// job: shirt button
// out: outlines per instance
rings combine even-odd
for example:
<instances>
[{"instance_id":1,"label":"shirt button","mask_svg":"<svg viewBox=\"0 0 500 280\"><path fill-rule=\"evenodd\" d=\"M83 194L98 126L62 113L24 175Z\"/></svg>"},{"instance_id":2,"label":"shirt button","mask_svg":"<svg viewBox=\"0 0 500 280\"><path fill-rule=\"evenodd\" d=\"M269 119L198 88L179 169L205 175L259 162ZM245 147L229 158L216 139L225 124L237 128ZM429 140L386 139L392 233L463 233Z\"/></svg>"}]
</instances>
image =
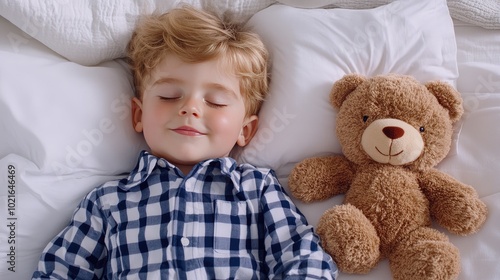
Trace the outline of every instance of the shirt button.
<instances>
[{"instance_id":1,"label":"shirt button","mask_svg":"<svg viewBox=\"0 0 500 280\"><path fill-rule=\"evenodd\" d=\"M158 166L162 167L160 168L165 168L167 165L165 161L163 160L159 160L158 162Z\"/></svg>"},{"instance_id":2,"label":"shirt button","mask_svg":"<svg viewBox=\"0 0 500 280\"><path fill-rule=\"evenodd\" d=\"M182 237L181 240L181 244L186 247L187 246L191 243L190 242L188 238L184 237Z\"/></svg>"}]
</instances>

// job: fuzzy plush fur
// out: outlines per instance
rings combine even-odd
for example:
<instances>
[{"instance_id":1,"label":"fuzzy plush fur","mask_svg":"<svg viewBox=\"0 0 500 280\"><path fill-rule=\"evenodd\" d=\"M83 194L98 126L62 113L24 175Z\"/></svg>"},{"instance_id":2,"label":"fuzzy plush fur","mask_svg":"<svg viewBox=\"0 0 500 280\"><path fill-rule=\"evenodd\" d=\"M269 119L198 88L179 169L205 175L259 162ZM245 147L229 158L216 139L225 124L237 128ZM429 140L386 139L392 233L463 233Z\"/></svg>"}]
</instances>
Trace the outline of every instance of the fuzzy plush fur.
<instances>
[{"instance_id":1,"label":"fuzzy plush fur","mask_svg":"<svg viewBox=\"0 0 500 280\"><path fill-rule=\"evenodd\" d=\"M430 227L432 219L452 233L464 235L476 232L486 219L487 209L473 188L434 168L447 154L451 146L453 123L460 119L463 112L460 94L449 85L439 81L421 84L412 77L392 74L368 78L350 73L335 83L330 94L330 102L338 111L336 132L343 149L343 155L308 158L296 165L289 178L290 190L294 196L306 202L322 200L345 193L345 204L332 207L322 215L317 228L323 247L335 260L341 271L348 273L368 273L383 258L388 258L394 279L455 279L460 271L459 251L448 239L446 235Z\"/></svg>"}]
</instances>

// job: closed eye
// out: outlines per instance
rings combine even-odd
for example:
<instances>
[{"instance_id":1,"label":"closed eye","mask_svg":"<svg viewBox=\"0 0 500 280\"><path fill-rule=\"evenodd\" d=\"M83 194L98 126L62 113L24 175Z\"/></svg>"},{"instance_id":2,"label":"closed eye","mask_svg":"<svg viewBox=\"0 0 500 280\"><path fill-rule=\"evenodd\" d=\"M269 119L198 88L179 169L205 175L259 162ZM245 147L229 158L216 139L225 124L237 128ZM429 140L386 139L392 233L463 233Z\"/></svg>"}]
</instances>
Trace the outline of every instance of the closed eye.
<instances>
[{"instance_id":1,"label":"closed eye","mask_svg":"<svg viewBox=\"0 0 500 280\"><path fill-rule=\"evenodd\" d=\"M180 97L171 97L159 96L159 99L163 101L172 101L180 99Z\"/></svg>"},{"instance_id":2,"label":"closed eye","mask_svg":"<svg viewBox=\"0 0 500 280\"><path fill-rule=\"evenodd\" d=\"M215 108L220 108L228 106L225 104L223 104L212 102L205 100L206 104L210 107Z\"/></svg>"}]
</instances>

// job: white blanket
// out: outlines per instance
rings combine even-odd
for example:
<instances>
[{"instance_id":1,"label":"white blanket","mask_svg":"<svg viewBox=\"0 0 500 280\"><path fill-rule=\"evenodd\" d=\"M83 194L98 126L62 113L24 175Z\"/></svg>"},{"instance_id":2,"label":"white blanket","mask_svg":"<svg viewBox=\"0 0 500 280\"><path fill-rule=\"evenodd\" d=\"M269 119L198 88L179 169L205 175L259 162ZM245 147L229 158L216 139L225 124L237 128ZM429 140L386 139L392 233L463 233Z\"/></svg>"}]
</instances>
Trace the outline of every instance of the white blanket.
<instances>
[{"instance_id":1,"label":"white blanket","mask_svg":"<svg viewBox=\"0 0 500 280\"><path fill-rule=\"evenodd\" d=\"M85 65L95 65L101 62L124 56L126 45L137 19L143 14L166 12L173 7L185 3L198 7L209 8L230 17L235 21L245 22L256 12L277 2L294 6L307 8L328 7L355 8L369 8L388 3L394 0L377 0L373 1L361 0L220 0L214 1L208 0L52 0L1 0L0 5L0 15L10 21L32 37L38 40L67 59ZM451 15L458 19L488 28L500 28L500 3L496 0L448 0Z\"/></svg>"}]
</instances>

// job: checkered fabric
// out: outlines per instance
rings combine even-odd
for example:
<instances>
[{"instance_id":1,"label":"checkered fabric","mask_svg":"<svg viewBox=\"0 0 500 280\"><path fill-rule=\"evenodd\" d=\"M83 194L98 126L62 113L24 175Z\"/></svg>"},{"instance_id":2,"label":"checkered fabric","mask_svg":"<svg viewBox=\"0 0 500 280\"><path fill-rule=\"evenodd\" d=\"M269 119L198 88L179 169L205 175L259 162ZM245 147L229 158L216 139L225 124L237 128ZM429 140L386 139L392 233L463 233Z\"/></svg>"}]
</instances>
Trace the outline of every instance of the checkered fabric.
<instances>
[{"instance_id":1,"label":"checkered fabric","mask_svg":"<svg viewBox=\"0 0 500 280\"><path fill-rule=\"evenodd\" d=\"M238 165L232 158L211 159L200 163L185 177L173 164L143 151L140 156L137 165L127 178L106 183L89 193L76 210L69 225L49 243L42 255L33 279L43 279L49 276L59 279L279 279L336 279L337 268L330 256L323 251L312 228L284 191L272 170L254 167L247 164Z\"/></svg>"}]
</instances>

